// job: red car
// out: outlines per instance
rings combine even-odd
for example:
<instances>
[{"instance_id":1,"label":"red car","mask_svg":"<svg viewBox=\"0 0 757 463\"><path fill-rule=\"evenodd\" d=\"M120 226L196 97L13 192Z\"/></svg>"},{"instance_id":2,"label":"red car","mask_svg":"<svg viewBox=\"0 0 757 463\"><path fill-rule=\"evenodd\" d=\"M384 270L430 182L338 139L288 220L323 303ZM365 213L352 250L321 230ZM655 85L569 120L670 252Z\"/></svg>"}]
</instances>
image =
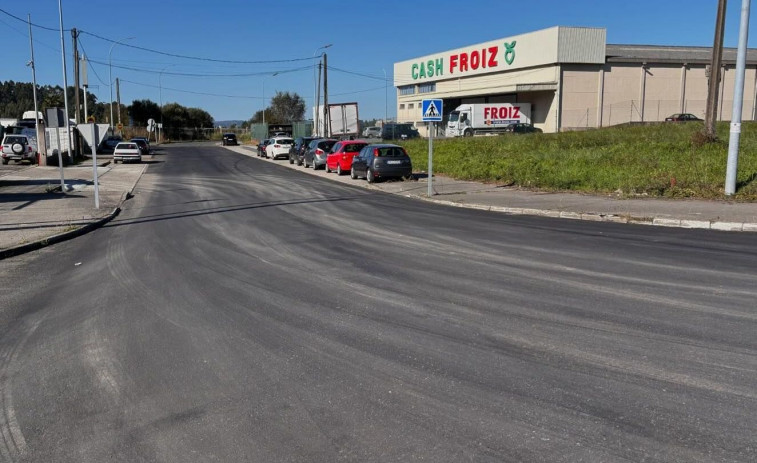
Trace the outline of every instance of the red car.
<instances>
[{"instance_id":1,"label":"red car","mask_svg":"<svg viewBox=\"0 0 757 463\"><path fill-rule=\"evenodd\" d=\"M353 157L357 155L363 147L369 144L362 140L346 140L337 142L332 148L327 156L325 170L328 172L336 171L339 176L350 172Z\"/></svg>"}]
</instances>

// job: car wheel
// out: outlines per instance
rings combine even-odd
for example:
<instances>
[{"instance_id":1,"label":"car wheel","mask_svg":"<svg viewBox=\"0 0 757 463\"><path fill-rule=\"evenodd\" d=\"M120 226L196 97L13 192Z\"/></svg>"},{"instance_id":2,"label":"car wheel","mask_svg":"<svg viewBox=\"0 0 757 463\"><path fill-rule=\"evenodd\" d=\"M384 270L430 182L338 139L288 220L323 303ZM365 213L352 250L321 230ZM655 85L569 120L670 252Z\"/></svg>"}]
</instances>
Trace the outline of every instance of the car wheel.
<instances>
[{"instance_id":1,"label":"car wheel","mask_svg":"<svg viewBox=\"0 0 757 463\"><path fill-rule=\"evenodd\" d=\"M2 159L2 164L5 165L7 165L9 163L9 159L5 158Z\"/></svg>"},{"instance_id":2,"label":"car wheel","mask_svg":"<svg viewBox=\"0 0 757 463\"><path fill-rule=\"evenodd\" d=\"M414 176L411 172L411 174L406 175L401 178L405 181L409 181L414 180Z\"/></svg>"},{"instance_id":3,"label":"car wheel","mask_svg":"<svg viewBox=\"0 0 757 463\"><path fill-rule=\"evenodd\" d=\"M289 159L289 163L290 165L294 164L294 160L290 157Z\"/></svg>"},{"instance_id":4,"label":"car wheel","mask_svg":"<svg viewBox=\"0 0 757 463\"><path fill-rule=\"evenodd\" d=\"M353 166L352 168L351 166L350 173L350 178L354 180L355 179L357 179L357 177L356 173Z\"/></svg>"},{"instance_id":5,"label":"car wheel","mask_svg":"<svg viewBox=\"0 0 757 463\"><path fill-rule=\"evenodd\" d=\"M338 176L342 176L343 174L342 167L341 169L341 164L338 164L337 167L336 172Z\"/></svg>"},{"instance_id":6,"label":"car wheel","mask_svg":"<svg viewBox=\"0 0 757 463\"><path fill-rule=\"evenodd\" d=\"M472 137L473 135L473 134L472 130L468 129L464 131L464 137Z\"/></svg>"},{"instance_id":7,"label":"car wheel","mask_svg":"<svg viewBox=\"0 0 757 463\"><path fill-rule=\"evenodd\" d=\"M306 170L309 166L308 165L307 159L303 159L303 166Z\"/></svg>"},{"instance_id":8,"label":"car wheel","mask_svg":"<svg viewBox=\"0 0 757 463\"><path fill-rule=\"evenodd\" d=\"M324 168L326 172L327 173L331 173L331 170L329 166L328 167L328 163L327 162L325 166L324 167Z\"/></svg>"},{"instance_id":9,"label":"car wheel","mask_svg":"<svg viewBox=\"0 0 757 463\"><path fill-rule=\"evenodd\" d=\"M366 172L366 179L368 183L374 183L375 181L375 177L373 172L369 167Z\"/></svg>"}]
</instances>

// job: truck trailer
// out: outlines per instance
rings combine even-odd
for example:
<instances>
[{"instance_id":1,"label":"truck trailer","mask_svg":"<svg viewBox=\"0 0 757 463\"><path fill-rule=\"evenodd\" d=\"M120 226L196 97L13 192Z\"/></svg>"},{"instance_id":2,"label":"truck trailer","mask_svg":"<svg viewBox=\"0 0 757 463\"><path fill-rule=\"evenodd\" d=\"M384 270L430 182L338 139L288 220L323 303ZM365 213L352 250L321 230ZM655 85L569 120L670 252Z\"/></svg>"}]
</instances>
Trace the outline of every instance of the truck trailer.
<instances>
[{"instance_id":1,"label":"truck trailer","mask_svg":"<svg viewBox=\"0 0 757 463\"><path fill-rule=\"evenodd\" d=\"M454 137L505 133L507 126L518 123L531 124L531 103L473 103L460 105L453 111L449 115L445 133L447 137Z\"/></svg>"}]
</instances>

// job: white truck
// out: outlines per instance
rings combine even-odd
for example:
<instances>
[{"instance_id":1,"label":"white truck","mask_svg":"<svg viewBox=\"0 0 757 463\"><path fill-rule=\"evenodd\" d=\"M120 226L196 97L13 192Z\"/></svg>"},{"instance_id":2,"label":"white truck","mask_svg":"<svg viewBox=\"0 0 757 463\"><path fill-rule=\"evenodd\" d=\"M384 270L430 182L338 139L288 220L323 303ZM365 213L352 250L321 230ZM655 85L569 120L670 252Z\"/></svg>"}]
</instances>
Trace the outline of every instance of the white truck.
<instances>
[{"instance_id":1,"label":"white truck","mask_svg":"<svg viewBox=\"0 0 757 463\"><path fill-rule=\"evenodd\" d=\"M446 137L455 137L504 133L509 125L518 123L531 124L531 103L472 103L458 106L449 116L445 132Z\"/></svg>"}]
</instances>

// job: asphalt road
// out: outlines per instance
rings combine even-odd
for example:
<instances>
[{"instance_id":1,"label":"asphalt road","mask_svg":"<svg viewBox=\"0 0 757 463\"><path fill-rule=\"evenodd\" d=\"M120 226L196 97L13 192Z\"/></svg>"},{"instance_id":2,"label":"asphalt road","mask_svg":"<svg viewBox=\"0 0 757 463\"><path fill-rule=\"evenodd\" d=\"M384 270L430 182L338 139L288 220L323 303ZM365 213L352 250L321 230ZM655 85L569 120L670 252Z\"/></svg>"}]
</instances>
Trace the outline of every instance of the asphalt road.
<instances>
[{"instance_id":1,"label":"asphalt road","mask_svg":"<svg viewBox=\"0 0 757 463\"><path fill-rule=\"evenodd\" d=\"M757 244L753 235L548 219L444 207L332 182L208 145L173 145L149 167L121 215L107 226L85 236L0 263L0 461L101 462L105 461L430 462L757 462Z\"/></svg>"}]
</instances>

